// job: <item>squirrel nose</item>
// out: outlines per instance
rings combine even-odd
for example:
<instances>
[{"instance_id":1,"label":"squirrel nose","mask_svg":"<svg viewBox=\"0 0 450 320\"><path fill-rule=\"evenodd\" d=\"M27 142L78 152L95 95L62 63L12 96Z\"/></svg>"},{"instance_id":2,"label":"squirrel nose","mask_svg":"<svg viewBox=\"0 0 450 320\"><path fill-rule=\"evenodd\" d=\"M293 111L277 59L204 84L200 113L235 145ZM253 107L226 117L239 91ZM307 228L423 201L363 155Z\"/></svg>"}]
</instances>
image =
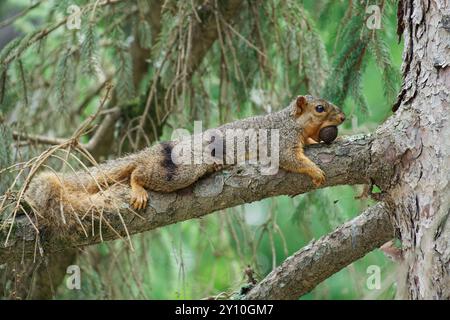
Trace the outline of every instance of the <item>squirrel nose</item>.
<instances>
[{"instance_id":1,"label":"squirrel nose","mask_svg":"<svg viewBox=\"0 0 450 320\"><path fill-rule=\"evenodd\" d=\"M344 114L340 114L339 117L339 118L341 121L342 122L346 121L344 120L346 119Z\"/></svg>"}]
</instances>

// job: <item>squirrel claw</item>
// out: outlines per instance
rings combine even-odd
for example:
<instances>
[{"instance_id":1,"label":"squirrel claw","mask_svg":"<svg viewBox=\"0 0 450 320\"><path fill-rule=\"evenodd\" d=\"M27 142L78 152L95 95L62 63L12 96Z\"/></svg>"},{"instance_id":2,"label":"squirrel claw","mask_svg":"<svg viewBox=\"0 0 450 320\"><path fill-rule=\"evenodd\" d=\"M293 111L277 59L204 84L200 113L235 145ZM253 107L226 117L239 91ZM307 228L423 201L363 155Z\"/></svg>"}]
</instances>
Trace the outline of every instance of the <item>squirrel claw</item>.
<instances>
[{"instance_id":1,"label":"squirrel claw","mask_svg":"<svg viewBox=\"0 0 450 320\"><path fill-rule=\"evenodd\" d=\"M136 210L140 210L145 208L147 204L148 196L147 192L144 190L141 191L132 193L131 200L130 202L132 207Z\"/></svg>"},{"instance_id":2,"label":"squirrel claw","mask_svg":"<svg viewBox=\"0 0 450 320\"><path fill-rule=\"evenodd\" d=\"M320 171L315 172L313 178L312 176L312 181L315 186L315 187L319 187L325 183L325 175L323 171L322 170L318 170Z\"/></svg>"}]
</instances>

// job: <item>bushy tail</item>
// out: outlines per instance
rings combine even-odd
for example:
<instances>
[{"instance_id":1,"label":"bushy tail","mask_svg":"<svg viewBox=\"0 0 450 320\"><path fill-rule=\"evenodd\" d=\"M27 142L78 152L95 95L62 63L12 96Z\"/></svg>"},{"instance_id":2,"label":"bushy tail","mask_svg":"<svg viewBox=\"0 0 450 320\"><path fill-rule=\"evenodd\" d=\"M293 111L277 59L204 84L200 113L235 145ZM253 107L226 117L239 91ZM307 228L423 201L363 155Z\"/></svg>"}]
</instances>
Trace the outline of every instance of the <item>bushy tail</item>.
<instances>
[{"instance_id":1,"label":"bushy tail","mask_svg":"<svg viewBox=\"0 0 450 320\"><path fill-rule=\"evenodd\" d=\"M135 163L130 156L119 160L108 162L97 167L90 168L89 171L82 171L70 174L58 174L54 172L44 172L34 177L27 190L25 195L25 199L36 213L38 225L47 227L64 229L73 227L77 225L81 227L82 220L87 216L90 218L97 213L112 206L117 206L116 201L108 196L107 192L102 192L115 184L122 183L126 183L131 173L135 167Z\"/></svg>"}]
</instances>

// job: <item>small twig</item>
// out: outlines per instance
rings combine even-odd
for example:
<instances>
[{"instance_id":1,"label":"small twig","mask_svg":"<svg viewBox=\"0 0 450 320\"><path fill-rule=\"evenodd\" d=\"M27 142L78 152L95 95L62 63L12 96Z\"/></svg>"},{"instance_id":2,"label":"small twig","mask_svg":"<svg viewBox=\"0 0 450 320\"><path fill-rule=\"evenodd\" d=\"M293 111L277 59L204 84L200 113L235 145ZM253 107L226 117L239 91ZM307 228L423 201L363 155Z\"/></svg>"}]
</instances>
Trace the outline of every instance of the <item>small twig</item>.
<instances>
[{"instance_id":1,"label":"small twig","mask_svg":"<svg viewBox=\"0 0 450 320\"><path fill-rule=\"evenodd\" d=\"M26 44L22 46L22 50L19 52L14 52L14 54L8 56L2 61L1 61L3 65L9 65L13 60L17 58L29 47L33 44L46 37L51 33L56 30L61 26L65 25L70 16L67 16L51 26L44 28L40 31L35 32L30 38ZM101 6L109 4L114 4L124 0L105 0L97 5ZM88 4L82 8L82 12L89 10L93 4Z\"/></svg>"},{"instance_id":2,"label":"small twig","mask_svg":"<svg viewBox=\"0 0 450 320\"><path fill-rule=\"evenodd\" d=\"M99 95L102 90L106 85L108 83L112 80L113 76L112 75L108 75L105 81L103 82L85 97L85 98L79 105L76 109L76 113L78 114L82 114L83 110L86 108L90 101L98 95Z\"/></svg>"},{"instance_id":3,"label":"small twig","mask_svg":"<svg viewBox=\"0 0 450 320\"><path fill-rule=\"evenodd\" d=\"M107 82L106 87L106 93L100 104L99 108L97 110L94 114L89 116L79 127L72 136L72 140L76 141L78 140L80 136L84 135L86 131L94 120L96 119L101 112L106 103L106 101L108 101L110 97L110 93L112 89L112 84Z\"/></svg>"},{"instance_id":4,"label":"small twig","mask_svg":"<svg viewBox=\"0 0 450 320\"><path fill-rule=\"evenodd\" d=\"M37 7L46 0L41 0L24 9L16 14L0 22L0 29L1 29L13 23L14 23L14 21L21 17L25 15L30 11Z\"/></svg>"},{"instance_id":5,"label":"small twig","mask_svg":"<svg viewBox=\"0 0 450 320\"><path fill-rule=\"evenodd\" d=\"M51 145L57 145L65 143L68 139L50 137L42 135L35 135L17 132L18 131L13 131L12 135L14 139L21 141L26 140L24 141L29 141L35 143Z\"/></svg>"},{"instance_id":6,"label":"small twig","mask_svg":"<svg viewBox=\"0 0 450 320\"><path fill-rule=\"evenodd\" d=\"M256 46L243 36L229 24L226 20L221 17L220 17L224 24L236 35L242 40L251 48L258 52L258 54L265 58L266 60L268 59L267 55L263 52Z\"/></svg>"}]
</instances>

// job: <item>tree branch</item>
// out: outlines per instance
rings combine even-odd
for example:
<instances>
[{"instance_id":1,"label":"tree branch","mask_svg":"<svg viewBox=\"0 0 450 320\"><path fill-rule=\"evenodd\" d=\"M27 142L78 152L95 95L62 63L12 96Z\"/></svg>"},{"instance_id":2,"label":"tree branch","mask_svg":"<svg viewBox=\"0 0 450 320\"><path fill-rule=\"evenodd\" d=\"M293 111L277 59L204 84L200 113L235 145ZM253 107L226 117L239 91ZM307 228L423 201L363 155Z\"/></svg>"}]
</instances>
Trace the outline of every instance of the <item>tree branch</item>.
<instances>
[{"instance_id":1,"label":"tree branch","mask_svg":"<svg viewBox=\"0 0 450 320\"><path fill-rule=\"evenodd\" d=\"M88 150L94 158L98 160L102 157L110 153L111 149L111 144L106 143L105 137L114 137L115 124L120 115L121 110L117 107L106 109L112 111L105 116L93 135L89 141L85 146L86 150Z\"/></svg>"},{"instance_id":2,"label":"tree branch","mask_svg":"<svg viewBox=\"0 0 450 320\"><path fill-rule=\"evenodd\" d=\"M341 226L331 233L307 245L287 259L246 294L244 299L297 299L310 291L321 282L351 263L359 259L374 249L379 247L394 237L394 230L390 218L390 212L386 204L381 202L373 206L357 217Z\"/></svg>"},{"instance_id":3,"label":"tree branch","mask_svg":"<svg viewBox=\"0 0 450 320\"><path fill-rule=\"evenodd\" d=\"M63 241L57 236L44 231L40 233L39 244L46 253L56 252L71 247L80 247L98 243L102 240L111 240L128 235L123 227L125 224L130 235L186 220L200 217L218 210L279 195L293 195L307 192L314 189L308 176L280 171L275 175L261 175L257 167L251 166L237 166L228 171L222 171L206 177L189 187L173 193L162 193L150 192L149 207L138 216L130 211L127 206L130 196L128 186L120 185L113 186L105 190L105 196L124 204L120 210L120 215L115 211L102 213L103 220L101 235L98 229L98 221L95 222L95 235L86 235L79 230L69 230L70 243ZM384 163L374 162L371 150L373 136L366 136L354 136L341 139L329 146L323 144L306 148L306 154L323 169L327 177L327 181L323 187L345 184L349 185L369 183L373 172L380 172ZM36 237L34 229L29 220L24 216L16 218L16 224L5 247L7 230L0 231L0 263L20 258L24 255L33 255L36 251ZM91 230L91 221L86 221L86 229ZM105 220L115 229L107 228Z\"/></svg>"},{"instance_id":4,"label":"tree branch","mask_svg":"<svg viewBox=\"0 0 450 320\"><path fill-rule=\"evenodd\" d=\"M201 63L218 36L218 30L215 18L215 11L219 12L224 20L230 22L238 15L240 9L245 2L242 0L228 0L230 1L219 2L217 8L208 5L199 7L198 11L204 19L200 20L194 19L192 30L192 46L187 65L185 79L189 81ZM92 145L93 149L88 149L97 160L110 154L110 149L114 139L114 127L117 120L120 116L120 112L104 118L103 122L100 127L103 131L96 132L94 141ZM134 82L136 87L138 87L149 66L147 60L150 54L150 50L140 47L138 40L132 43L133 68ZM160 0L154 0L150 2L151 10L148 18L152 29L153 37L156 38L161 29L161 12L164 1ZM156 119L157 108L152 106L149 115ZM163 98L166 94L167 88L161 88L158 95ZM156 124L158 128L157 132L161 135L164 122ZM177 95L182 92L175 91ZM144 110L144 114L148 113Z\"/></svg>"},{"instance_id":5,"label":"tree branch","mask_svg":"<svg viewBox=\"0 0 450 320\"><path fill-rule=\"evenodd\" d=\"M106 157L111 153L111 148L114 138L115 124L120 117L121 113L119 108L109 108L112 112L104 117L103 120L88 143L84 146L91 154L95 159L99 160ZM201 26L202 22L196 21L195 33L192 40L193 51L195 55L188 63L188 73L187 78L190 78L217 37L217 33L213 30L212 26L215 26L215 21L211 20ZM135 87L138 87L148 68L147 60L150 55L150 51L140 47L137 40L132 45L133 66ZM72 249L60 251L54 256L47 258L51 259L54 269L51 270L55 274L52 283L56 285L61 278L56 275L64 275L67 262L66 257L69 256L74 260L76 255ZM160 33L161 27L161 10L164 0L148 0L151 8L148 19L152 30L152 36L155 40ZM224 3L220 8L226 21L232 19L236 14L243 1L232 0ZM27 136L27 141L36 143L53 144L60 144L65 141L64 139L50 138L43 136ZM91 98L102 90L105 82L89 95L80 105L77 109L80 112ZM38 291L37 297L42 298L48 298L52 291L48 290L51 286ZM112 100L111 106L114 107L116 98ZM3 260L0 252L0 265ZM17 134L15 138L24 138ZM42 278L39 274L36 281ZM57 265L60 265L60 270L57 269ZM40 290L44 286L39 286ZM158 126L162 127L163 123ZM29 228L26 232L30 232ZM30 260L34 260L32 256Z\"/></svg>"},{"instance_id":6,"label":"tree branch","mask_svg":"<svg viewBox=\"0 0 450 320\"><path fill-rule=\"evenodd\" d=\"M15 140L20 141L25 141L29 142L34 143L49 145L56 145L64 143L68 140L63 138L58 138L41 135L26 134L15 131L13 131L12 135Z\"/></svg>"}]
</instances>

